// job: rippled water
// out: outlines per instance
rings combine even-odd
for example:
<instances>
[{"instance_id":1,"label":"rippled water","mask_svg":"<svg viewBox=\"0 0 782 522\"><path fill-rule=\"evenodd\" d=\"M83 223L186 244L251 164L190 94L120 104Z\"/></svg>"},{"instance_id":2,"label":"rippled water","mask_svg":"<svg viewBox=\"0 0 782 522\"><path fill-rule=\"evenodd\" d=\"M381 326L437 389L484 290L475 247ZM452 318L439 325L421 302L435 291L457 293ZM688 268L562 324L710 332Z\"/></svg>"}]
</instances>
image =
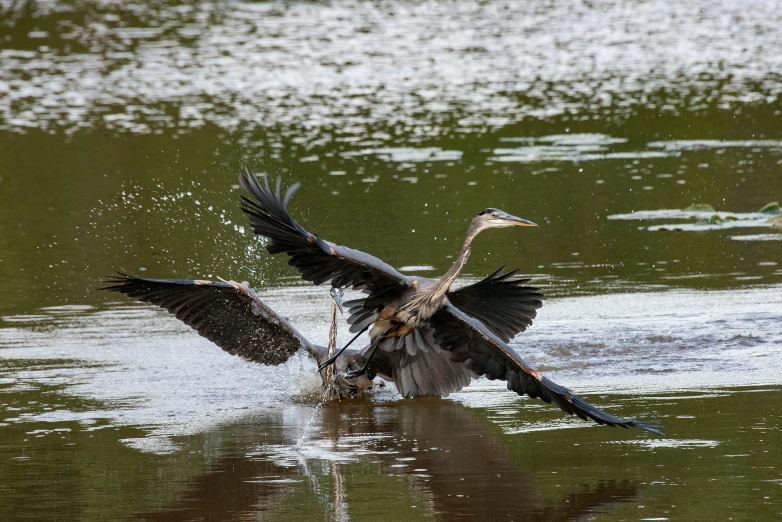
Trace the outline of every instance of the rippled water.
<instances>
[{"instance_id":1,"label":"rippled water","mask_svg":"<svg viewBox=\"0 0 782 522\"><path fill-rule=\"evenodd\" d=\"M68 393L87 399L124 405L116 411L97 410L91 414L124 425L145 426L168 447L171 435L192 434L229 421L259 407L316 401L319 383L314 364L305 353L279 368L253 364L226 355L163 312L119 302L106 311L53 307L34 315L3 317L7 327L0 331L4 360L20 366L2 376L9 390L66 384ZM777 325L782 299L781 286L764 289L726 292L675 292L594 296L556 300L548 303L539 316L541 325L516 338L512 344L540 369L584 393L614 392L654 396L662 393L763 385L782 385L781 331ZM326 345L328 298L320 289L283 289L264 292L263 299L287 317L312 341ZM478 382L450 398L473 407L526 402L508 395L502 383ZM60 410L19 417L13 421L83 421L90 413ZM372 395L380 403L400 399L391 386ZM523 423L506 427L513 431L533 429ZM586 427L581 421L567 419L566 425ZM342 327L341 338L350 338L346 327Z\"/></svg>"},{"instance_id":2,"label":"rippled water","mask_svg":"<svg viewBox=\"0 0 782 522\"><path fill-rule=\"evenodd\" d=\"M759 212L770 202L782 200L781 22L780 2L472 2L211 2L0 1L0 516L5 519L296 520L429 519L770 520L782 515L779 436L782 347L782 229L779 215ZM661 420L666 436L590 426L482 379L447 399L402 400L390 386L357 400L318 407L314 364L303 354L277 369L251 364L227 355L165 313L97 292L100 278L118 269L146 276L246 279L314 342L326 342L327 290L303 285L283 259L269 259L239 211L236 176L243 162L304 185L290 207L305 225L327 239L371 252L408 273L436 276L449 268L471 217L486 206L498 207L541 224L537 229L487 231L476 243L462 284L507 265L530 275L548 298L533 326L512 344L548 375L612 413Z\"/></svg>"},{"instance_id":3,"label":"rippled water","mask_svg":"<svg viewBox=\"0 0 782 522\"><path fill-rule=\"evenodd\" d=\"M71 130L97 125L136 132L213 123L232 130L242 125L274 124L283 129L295 126L297 139L322 141L326 129L376 140L365 132L376 125L421 138L504 127L525 118L570 115L581 121L584 108L601 119L624 118L637 106L672 114L755 101L772 103L781 92L778 79L782 58L772 50L782 47L778 26L782 21L777 2L757 0L749 3L699 2L676 5L665 1L630 4L606 1L577 5L561 2L542 5L511 2L341 2L321 6L308 3L179 2L153 5L112 2L42 2L6 6L11 45L3 50L2 90L6 93L0 109L6 128L23 127Z\"/></svg>"}]
</instances>

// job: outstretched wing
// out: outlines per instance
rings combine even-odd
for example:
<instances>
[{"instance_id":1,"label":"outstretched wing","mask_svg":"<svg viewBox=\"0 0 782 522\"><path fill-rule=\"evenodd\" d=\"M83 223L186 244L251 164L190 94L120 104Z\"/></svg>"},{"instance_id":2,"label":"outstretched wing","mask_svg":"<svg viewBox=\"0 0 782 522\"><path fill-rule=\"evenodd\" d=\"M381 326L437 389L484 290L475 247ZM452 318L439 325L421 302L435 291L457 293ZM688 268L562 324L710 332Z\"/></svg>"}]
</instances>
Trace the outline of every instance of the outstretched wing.
<instances>
[{"instance_id":1,"label":"outstretched wing","mask_svg":"<svg viewBox=\"0 0 782 522\"><path fill-rule=\"evenodd\" d=\"M532 321L536 316L536 310L542 306L543 295L535 287L523 286L531 280L527 278L514 278L518 269L504 274L504 266L484 279L471 285L447 292L447 296L451 303L464 313L479 320L503 341L507 342L516 335L532 325Z\"/></svg>"},{"instance_id":2,"label":"outstretched wing","mask_svg":"<svg viewBox=\"0 0 782 522\"><path fill-rule=\"evenodd\" d=\"M526 330L536 316L536 310L543 306L542 295L535 287L523 286L531 280L527 278L514 278L518 270L503 274L505 267L499 269L479 282L454 290L447 291L446 295L452 304L468 315L479 320L503 341L507 342L517 334ZM357 332L373 322L388 302L387 298L383 293L345 302L350 312L348 322L351 326L350 331Z\"/></svg>"},{"instance_id":3,"label":"outstretched wing","mask_svg":"<svg viewBox=\"0 0 782 522\"><path fill-rule=\"evenodd\" d=\"M318 358L319 350L284 319L263 303L246 283L166 279L147 279L120 274L103 281L110 285L101 289L121 293L145 302L149 302L167 310L183 322L227 352L253 362L274 365L281 364L302 347Z\"/></svg>"},{"instance_id":4,"label":"outstretched wing","mask_svg":"<svg viewBox=\"0 0 782 522\"><path fill-rule=\"evenodd\" d=\"M495 335L480 322L469 317L454 306L449 304L437 311L429 321L434 330L434 338L442 348L451 352L453 362L463 362L470 370L491 380L499 379L506 380L508 389L514 391L518 394L540 399L548 403L553 403L566 412L586 420L590 419L599 424L626 428L632 426L660 435L659 426L646 425L633 419L624 419L614 416L591 405L574 395L570 390L553 382L534 369L510 347Z\"/></svg>"},{"instance_id":5,"label":"outstretched wing","mask_svg":"<svg viewBox=\"0 0 782 522\"><path fill-rule=\"evenodd\" d=\"M414 285L413 279L404 275L379 259L363 252L328 242L307 231L288 214L288 205L299 184L292 185L282 194L281 178L277 179L276 187L272 190L267 176L261 181L247 168L246 173L239 176L240 183L253 199L243 197L242 209L249 217L255 233L270 240L265 246L269 254L285 253L290 256L289 264L297 268L305 280L318 284L329 282L336 287L350 287L366 291L370 296L346 303L351 309L351 331L356 332L372 322L384 307ZM523 286L527 279L514 279L515 271L503 275L503 268L478 283L447 293L453 304L468 314L479 319L503 340L508 340L532 324L536 309L542 305L537 289Z\"/></svg>"},{"instance_id":6,"label":"outstretched wing","mask_svg":"<svg viewBox=\"0 0 782 522\"><path fill-rule=\"evenodd\" d=\"M329 282L335 287L350 287L367 291L375 294L391 292L395 296L412 285L412 280L374 256L325 241L301 227L290 215L287 209L290 199L299 187L298 183L289 187L283 197L281 193L281 177L277 181L276 190L272 190L265 175L263 183L247 168L246 173L239 176L240 183L253 199L243 197L242 210L247 213L255 233L271 240L264 246L270 254L285 253L290 256L289 264L297 268L305 280L318 284Z\"/></svg>"},{"instance_id":7,"label":"outstretched wing","mask_svg":"<svg viewBox=\"0 0 782 522\"><path fill-rule=\"evenodd\" d=\"M394 382L400 394L407 398L426 396L446 396L468 386L472 379L472 373L465 365L452 362L450 354L438 346L434 339L432 328L420 327L407 336L389 338L382 340L370 364L370 375L377 375Z\"/></svg>"}]
</instances>

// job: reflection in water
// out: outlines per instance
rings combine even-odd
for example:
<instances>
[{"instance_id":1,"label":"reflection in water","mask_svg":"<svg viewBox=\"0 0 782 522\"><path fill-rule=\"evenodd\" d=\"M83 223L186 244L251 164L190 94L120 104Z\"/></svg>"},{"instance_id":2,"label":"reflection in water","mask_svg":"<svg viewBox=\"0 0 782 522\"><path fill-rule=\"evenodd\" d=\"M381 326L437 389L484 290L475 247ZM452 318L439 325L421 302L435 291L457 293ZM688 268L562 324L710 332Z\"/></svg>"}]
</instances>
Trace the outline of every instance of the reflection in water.
<instances>
[{"instance_id":1,"label":"reflection in water","mask_svg":"<svg viewBox=\"0 0 782 522\"><path fill-rule=\"evenodd\" d=\"M332 462L331 467L331 474L334 480L334 519L341 522L349 519L345 494L345 486L339 462Z\"/></svg>"},{"instance_id":2,"label":"reflection in water","mask_svg":"<svg viewBox=\"0 0 782 522\"><path fill-rule=\"evenodd\" d=\"M507 519L510 512L518 520L570 520L598 515L600 520L627 520L639 518L702 519L704 515L730 514L737 520L773 520L777 516L780 474L776 454L780 443L778 388L728 389L712 394L688 393L652 397L656 408L666 410L672 438L650 444L613 438L618 432L604 427L508 435L494 425L492 416L542 417L542 408L467 408L448 400L414 400L390 402L345 402L328 406L315 416L310 437L298 448L297 443L314 407L288 404L263 408L192 435L175 437L178 452L152 453L125 447L119 439L146 435L142 429L121 427L104 420L86 422L89 417L108 413L104 404L71 398L58 387L43 391L11 391L4 383L1 390L4 426L0 426L0 499L0 519L52 519L52 512L67 520L117 520L129 517L157 520L310 520L339 519L340 511L352 520L380 519L411 520L465 518ZM30 414L53 409L85 412L82 422L38 420Z\"/></svg>"},{"instance_id":3,"label":"reflection in water","mask_svg":"<svg viewBox=\"0 0 782 522\"><path fill-rule=\"evenodd\" d=\"M266 511L278 505L291 491L291 483L283 477L289 474L289 469L267 461L246 458L242 455L235 455L220 459L210 465L207 471L187 481L179 498L171 505L158 512L140 515L140 518L151 520L230 520L241 514ZM280 479L259 480L258 477L280 477ZM298 478L292 482L301 482Z\"/></svg>"},{"instance_id":4,"label":"reflection in water","mask_svg":"<svg viewBox=\"0 0 782 522\"><path fill-rule=\"evenodd\" d=\"M612 505L637 498L639 487L630 480L598 479L575 485L570 492L559 492L557 501L546 501L534 474L515 463L497 429L459 404L441 399L421 399L385 405L354 401L325 405L319 418L321 440L307 442L330 450L323 453L306 456L290 441L277 446L274 454L267 453L268 443L253 451L253 441L258 440L264 426L255 424L230 429L232 436L220 450L226 455L210 466L208 471L187 481L177 499L159 511L139 516L147 520L235 519L270 512L282 516L301 515L303 509L294 503L286 504L286 499L314 493L318 504L329 519L348 520L358 515L387 515L397 512L399 499L376 492L368 492L360 480L348 478L357 473L403 478L417 509L439 520L483 517L489 521L519 516L526 520L566 521L610 510ZM296 465L281 465L280 454L287 456ZM355 451L355 443L367 453Z\"/></svg>"}]
</instances>

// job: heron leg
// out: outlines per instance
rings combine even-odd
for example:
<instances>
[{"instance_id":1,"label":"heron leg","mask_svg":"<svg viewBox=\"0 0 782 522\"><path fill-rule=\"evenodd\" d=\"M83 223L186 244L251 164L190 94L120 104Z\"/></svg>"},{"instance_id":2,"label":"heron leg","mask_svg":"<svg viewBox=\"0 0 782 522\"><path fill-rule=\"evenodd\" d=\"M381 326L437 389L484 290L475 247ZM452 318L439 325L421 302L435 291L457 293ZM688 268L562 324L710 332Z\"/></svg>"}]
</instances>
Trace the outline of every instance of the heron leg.
<instances>
[{"instance_id":1,"label":"heron leg","mask_svg":"<svg viewBox=\"0 0 782 522\"><path fill-rule=\"evenodd\" d=\"M355 370L351 370L344 375L348 378L354 378L362 375L367 372L370 363L372 358L376 352L382 338L382 335L379 335L372 340L370 353L366 361L362 367Z\"/></svg>"},{"instance_id":2,"label":"heron leg","mask_svg":"<svg viewBox=\"0 0 782 522\"><path fill-rule=\"evenodd\" d=\"M330 357L320 364L317 371L321 371L328 366L334 363L341 354L362 334L369 328L369 325L356 334L346 345L336 352Z\"/></svg>"}]
</instances>

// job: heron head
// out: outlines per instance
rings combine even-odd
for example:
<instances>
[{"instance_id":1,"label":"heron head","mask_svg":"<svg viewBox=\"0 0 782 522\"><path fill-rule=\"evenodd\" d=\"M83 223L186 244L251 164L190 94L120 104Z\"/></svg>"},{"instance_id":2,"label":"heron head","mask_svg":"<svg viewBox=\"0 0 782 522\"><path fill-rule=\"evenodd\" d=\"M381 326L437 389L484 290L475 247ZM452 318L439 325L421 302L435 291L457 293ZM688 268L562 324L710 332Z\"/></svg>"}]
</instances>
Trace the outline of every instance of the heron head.
<instances>
[{"instance_id":1,"label":"heron head","mask_svg":"<svg viewBox=\"0 0 782 522\"><path fill-rule=\"evenodd\" d=\"M343 297L343 291L341 288L333 287L330 290L330 295L339 309L340 313L344 313L342 301Z\"/></svg>"},{"instance_id":2,"label":"heron head","mask_svg":"<svg viewBox=\"0 0 782 522\"><path fill-rule=\"evenodd\" d=\"M494 228L501 228L515 226L537 226L536 224L530 221L507 213L499 209L493 208L487 208L479 213L476 217L475 220L479 222L481 226L481 229Z\"/></svg>"}]
</instances>

